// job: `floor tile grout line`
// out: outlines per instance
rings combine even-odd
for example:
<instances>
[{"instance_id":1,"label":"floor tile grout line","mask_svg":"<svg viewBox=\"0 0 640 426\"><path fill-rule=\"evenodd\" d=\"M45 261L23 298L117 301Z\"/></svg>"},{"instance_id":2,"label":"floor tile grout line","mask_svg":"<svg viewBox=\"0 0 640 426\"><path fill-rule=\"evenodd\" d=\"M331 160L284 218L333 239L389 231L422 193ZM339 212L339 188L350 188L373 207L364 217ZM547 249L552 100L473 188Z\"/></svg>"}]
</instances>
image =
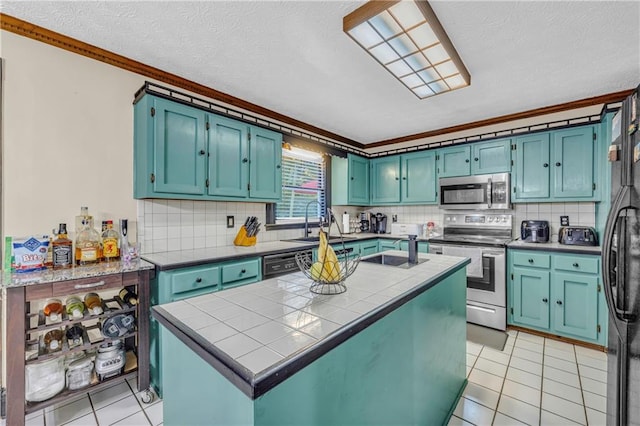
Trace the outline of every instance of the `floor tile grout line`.
<instances>
[{"instance_id":1,"label":"floor tile grout line","mask_svg":"<svg viewBox=\"0 0 640 426\"><path fill-rule=\"evenodd\" d=\"M586 402L584 396L584 392L585 392L582 386L582 378L580 372L580 366L578 362L577 354L575 352L575 344L574 346L574 355L578 372L578 379L580 387L580 394L582 398L582 402L585 419L585 424L588 425L589 423L588 415L586 407Z\"/></svg>"},{"instance_id":2,"label":"floor tile grout line","mask_svg":"<svg viewBox=\"0 0 640 426\"><path fill-rule=\"evenodd\" d=\"M131 384L127 380L127 383L136 401L140 407L143 414L147 420L149 424L153 426L153 424L146 412L144 407L142 406L141 402L136 396L136 392L133 388ZM152 404L145 404L149 407L159 402L160 401L157 401ZM155 393L154 396L155 398Z\"/></svg>"},{"instance_id":3,"label":"floor tile grout line","mask_svg":"<svg viewBox=\"0 0 640 426\"><path fill-rule=\"evenodd\" d=\"M502 398L504 387L506 380L506 376L508 372L509 367L511 363L511 360L513 356L513 352L515 349L515 345L517 341L517 337L519 336L519 332L516 332L516 336L514 338L514 344L509 355L509 362L508 362L506 371L504 376L502 379L502 385L499 393L498 400L496 404L496 407L493 413L493 415L491 423L493 425L499 409L500 401Z\"/></svg>"}]
</instances>

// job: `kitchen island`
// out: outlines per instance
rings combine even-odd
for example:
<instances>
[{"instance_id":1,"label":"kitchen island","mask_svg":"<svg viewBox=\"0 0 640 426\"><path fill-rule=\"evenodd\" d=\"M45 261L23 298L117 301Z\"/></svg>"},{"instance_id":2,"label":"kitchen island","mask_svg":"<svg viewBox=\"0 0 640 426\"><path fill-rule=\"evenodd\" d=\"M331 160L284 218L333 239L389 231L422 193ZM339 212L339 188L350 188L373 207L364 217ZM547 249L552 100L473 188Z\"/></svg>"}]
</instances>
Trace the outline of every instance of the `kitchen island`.
<instances>
[{"instance_id":1,"label":"kitchen island","mask_svg":"<svg viewBox=\"0 0 640 426\"><path fill-rule=\"evenodd\" d=\"M162 325L162 340L164 388L164 423L168 425L207 424L239 424L256 425L279 424L446 424L465 385L466 299L466 258L420 254L424 262L407 269L361 262L354 274L346 280L348 292L338 295L316 295L309 291L310 280L301 273L295 273L245 286L154 307L153 315ZM392 251L387 253L407 256L404 252Z\"/></svg>"}]
</instances>

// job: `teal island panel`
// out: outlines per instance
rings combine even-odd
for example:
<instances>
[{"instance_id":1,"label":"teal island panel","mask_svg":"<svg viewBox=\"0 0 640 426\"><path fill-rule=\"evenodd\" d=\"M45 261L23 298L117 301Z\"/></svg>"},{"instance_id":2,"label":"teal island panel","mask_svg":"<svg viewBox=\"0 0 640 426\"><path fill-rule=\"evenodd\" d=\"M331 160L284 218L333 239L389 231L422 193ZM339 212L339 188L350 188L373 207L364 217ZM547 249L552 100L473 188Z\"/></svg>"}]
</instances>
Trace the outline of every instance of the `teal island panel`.
<instances>
[{"instance_id":1,"label":"teal island panel","mask_svg":"<svg viewBox=\"0 0 640 426\"><path fill-rule=\"evenodd\" d=\"M164 425L240 424L253 425L326 425L365 424L377 425L404 424L438 425L447 423L465 384L466 309L466 270L462 267L438 283L343 342L253 401L163 326Z\"/></svg>"}]
</instances>

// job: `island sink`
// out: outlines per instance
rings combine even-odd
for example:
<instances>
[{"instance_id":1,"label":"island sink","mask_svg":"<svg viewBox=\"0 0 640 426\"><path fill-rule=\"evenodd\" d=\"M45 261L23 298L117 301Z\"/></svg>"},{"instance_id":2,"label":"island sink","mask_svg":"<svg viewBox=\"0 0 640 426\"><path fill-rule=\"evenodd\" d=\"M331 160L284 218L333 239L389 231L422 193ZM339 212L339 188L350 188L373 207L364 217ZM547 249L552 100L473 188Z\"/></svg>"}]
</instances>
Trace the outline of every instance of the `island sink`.
<instances>
[{"instance_id":1,"label":"island sink","mask_svg":"<svg viewBox=\"0 0 640 426\"><path fill-rule=\"evenodd\" d=\"M385 254L380 254L361 259L362 262L366 262L392 266L398 267L406 269L417 265L424 262L428 261L428 259L422 259L418 258L415 263L409 263L408 257L395 255Z\"/></svg>"}]
</instances>

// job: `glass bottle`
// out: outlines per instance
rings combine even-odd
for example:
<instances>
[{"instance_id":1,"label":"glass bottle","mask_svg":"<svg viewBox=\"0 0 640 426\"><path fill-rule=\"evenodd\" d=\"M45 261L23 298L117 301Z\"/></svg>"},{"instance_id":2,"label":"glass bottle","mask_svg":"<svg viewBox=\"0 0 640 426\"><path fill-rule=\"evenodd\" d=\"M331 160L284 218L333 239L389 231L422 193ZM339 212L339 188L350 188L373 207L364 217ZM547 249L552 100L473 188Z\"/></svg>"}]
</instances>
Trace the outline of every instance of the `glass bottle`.
<instances>
[{"instance_id":1,"label":"glass bottle","mask_svg":"<svg viewBox=\"0 0 640 426\"><path fill-rule=\"evenodd\" d=\"M99 262L101 257L101 251L100 236L97 231L90 226L88 220L83 220L83 227L76 239L76 247L75 252L76 256L76 265L82 265L91 264Z\"/></svg>"},{"instance_id":2,"label":"glass bottle","mask_svg":"<svg viewBox=\"0 0 640 426\"><path fill-rule=\"evenodd\" d=\"M102 305L100 296L96 293L87 293L84 298L84 303L90 312L94 315L99 315L103 313Z\"/></svg>"},{"instance_id":3,"label":"glass bottle","mask_svg":"<svg viewBox=\"0 0 640 426\"><path fill-rule=\"evenodd\" d=\"M52 321L57 321L60 317L63 311L63 307L61 299L48 299L45 304L43 311L46 317L47 317Z\"/></svg>"},{"instance_id":4,"label":"glass bottle","mask_svg":"<svg viewBox=\"0 0 640 426\"><path fill-rule=\"evenodd\" d=\"M67 298L65 303L66 307L66 311L69 317L73 319L79 319L83 317L84 304L80 298L76 296L71 296Z\"/></svg>"},{"instance_id":5,"label":"glass bottle","mask_svg":"<svg viewBox=\"0 0 640 426\"><path fill-rule=\"evenodd\" d=\"M60 222L57 237L53 242L53 269L61 269L73 267L73 253L72 246L73 242L68 238L66 224Z\"/></svg>"},{"instance_id":6,"label":"glass bottle","mask_svg":"<svg viewBox=\"0 0 640 426\"><path fill-rule=\"evenodd\" d=\"M138 296L131 289L127 288L122 288L119 293L119 296L121 300L129 305L136 305L138 302Z\"/></svg>"},{"instance_id":7,"label":"glass bottle","mask_svg":"<svg viewBox=\"0 0 640 426\"><path fill-rule=\"evenodd\" d=\"M83 221L86 221L89 225L90 228L93 228L94 223L93 222L93 218L88 211L88 207L81 207L81 211L80 215L76 216L75 229L76 236L81 232L84 227L83 225Z\"/></svg>"},{"instance_id":8,"label":"glass bottle","mask_svg":"<svg viewBox=\"0 0 640 426\"><path fill-rule=\"evenodd\" d=\"M49 244L47 249L47 253L44 264L47 268L52 268L53 266L53 235L56 235L55 230L54 228L51 235L49 235Z\"/></svg>"},{"instance_id":9,"label":"glass bottle","mask_svg":"<svg viewBox=\"0 0 640 426\"><path fill-rule=\"evenodd\" d=\"M120 246L119 248L120 237L119 233L113 229L113 223L111 219L106 222L106 228L102 234L102 247L103 259L108 262L111 261L115 261L120 259Z\"/></svg>"},{"instance_id":10,"label":"glass bottle","mask_svg":"<svg viewBox=\"0 0 640 426\"><path fill-rule=\"evenodd\" d=\"M44 337L44 342L47 352L53 352L62 349L62 342L63 334L62 330L58 329L54 329L46 333Z\"/></svg>"},{"instance_id":11,"label":"glass bottle","mask_svg":"<svg viewBox=\"0 0 640 426\"><path fill-rule=\"evenodd\" d=\"M80 324L76 324L72 326L68 326L66 332L67 342L70 348L83 344L83 326Z\"/></svg>"}]
</instances>

